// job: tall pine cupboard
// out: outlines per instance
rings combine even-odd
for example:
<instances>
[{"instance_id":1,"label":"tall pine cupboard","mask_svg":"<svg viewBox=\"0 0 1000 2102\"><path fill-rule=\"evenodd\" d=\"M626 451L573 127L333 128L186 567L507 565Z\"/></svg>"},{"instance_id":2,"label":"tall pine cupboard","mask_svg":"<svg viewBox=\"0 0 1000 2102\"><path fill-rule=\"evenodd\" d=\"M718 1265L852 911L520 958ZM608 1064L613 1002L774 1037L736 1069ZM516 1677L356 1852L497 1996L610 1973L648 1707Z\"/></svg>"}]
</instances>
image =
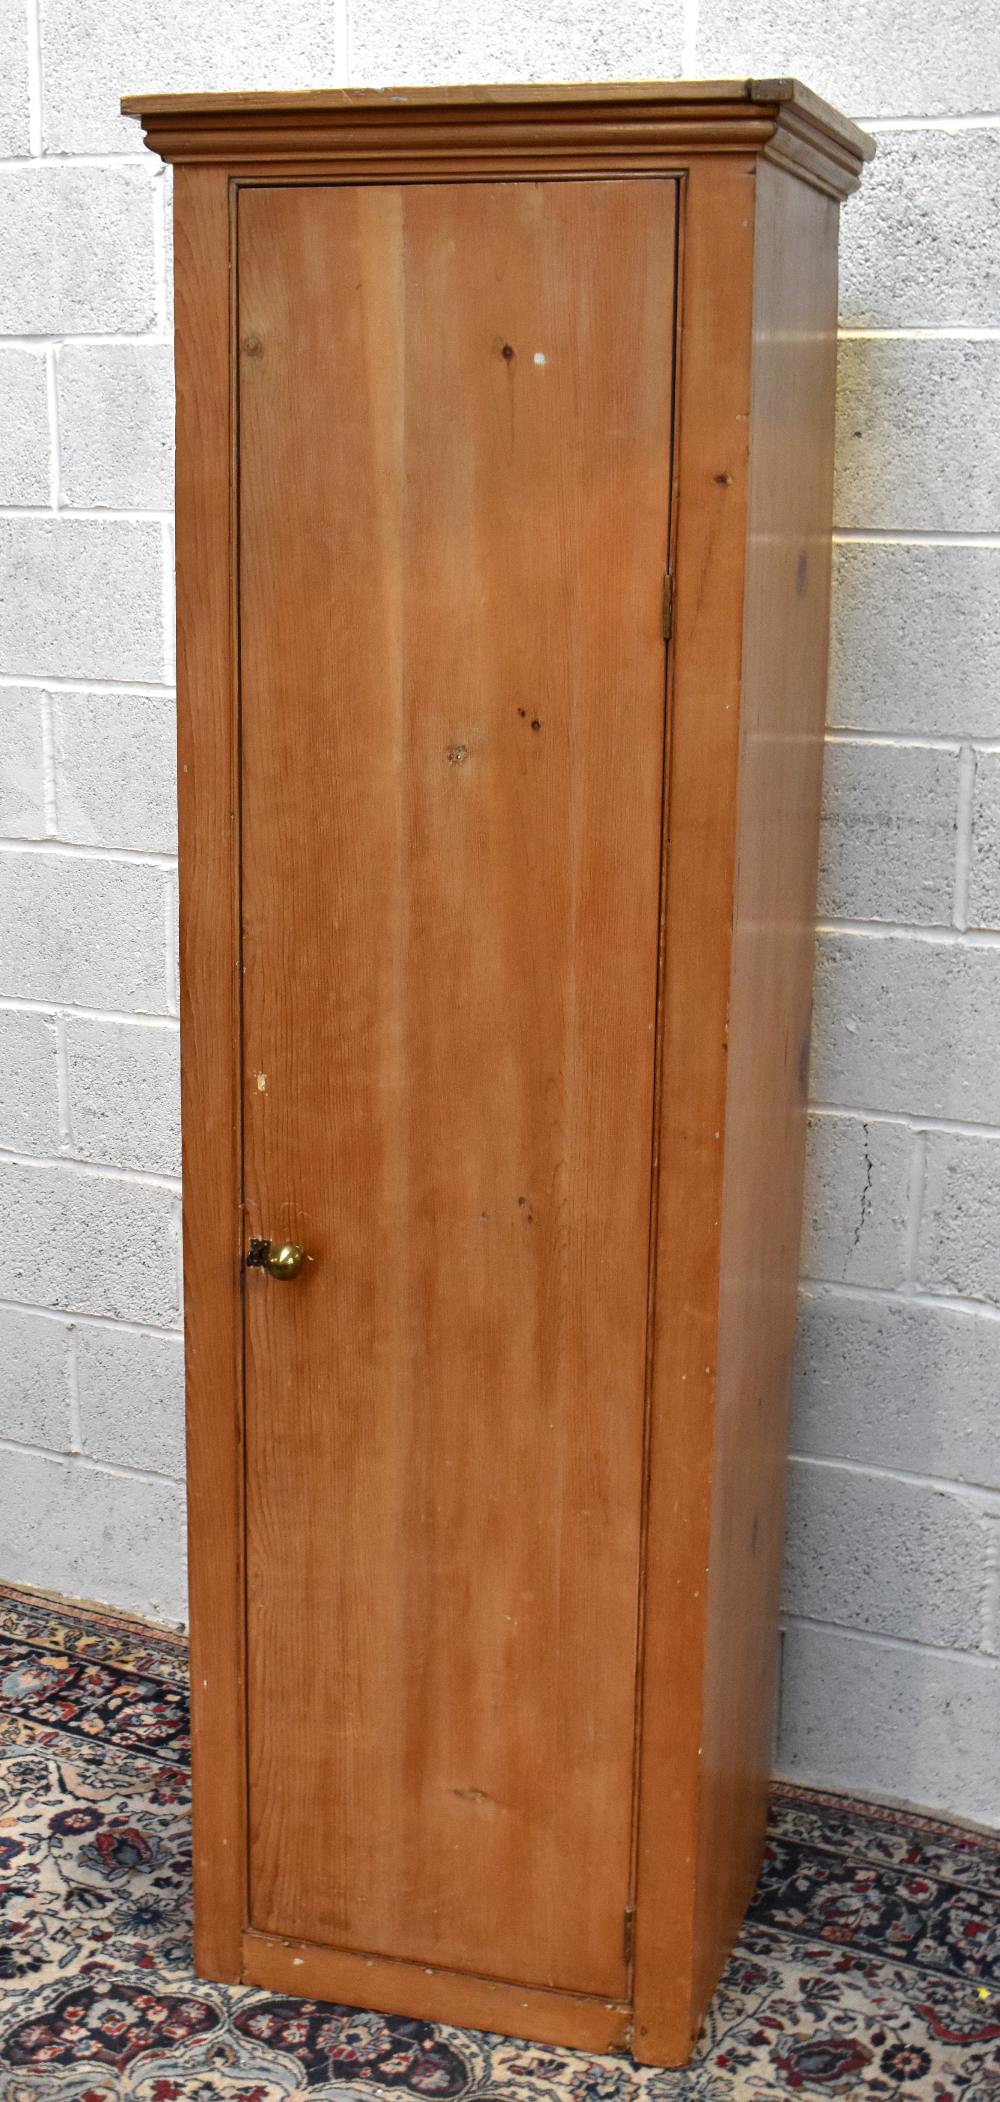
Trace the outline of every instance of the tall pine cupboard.
<instances>
[{"instance_id":1,"label":"tall pine cupboard","mask_svg":"<svg viewBox=\"0 0 1000 2102\"><path fill-rule=\"evenodd\" d=\"M828 613L838 216L872 144L796 82L778 81L127 98L175 175L179 747L186 1306L197 1964L207 1976L674 2064L685 2058L758 1871L771 1740L787 1380L797 1261Z\"/></svg>"}]
</instances>

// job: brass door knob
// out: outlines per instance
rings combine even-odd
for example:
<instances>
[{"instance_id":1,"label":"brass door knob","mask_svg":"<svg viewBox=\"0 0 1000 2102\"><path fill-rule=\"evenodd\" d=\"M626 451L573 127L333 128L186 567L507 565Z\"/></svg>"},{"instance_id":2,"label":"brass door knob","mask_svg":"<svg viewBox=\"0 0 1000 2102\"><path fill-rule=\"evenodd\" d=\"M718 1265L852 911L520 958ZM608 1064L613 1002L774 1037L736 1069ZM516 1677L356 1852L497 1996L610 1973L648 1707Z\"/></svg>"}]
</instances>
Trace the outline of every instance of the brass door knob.
<instances>
[{"instance_id":1,"label":"brass door knob","mask_svg":"<svg viewBox=\"0 0 1000 2102\"><path fill-rule=\"evenodd\" d=\"M291 1280L299 1274L305 1260L305 1252L302 1246L295 1242L274 1243L267 1239L251 1239L246 1258L247 1267L260 1267L276 1280Z\"/></svg>"}]
</instances>

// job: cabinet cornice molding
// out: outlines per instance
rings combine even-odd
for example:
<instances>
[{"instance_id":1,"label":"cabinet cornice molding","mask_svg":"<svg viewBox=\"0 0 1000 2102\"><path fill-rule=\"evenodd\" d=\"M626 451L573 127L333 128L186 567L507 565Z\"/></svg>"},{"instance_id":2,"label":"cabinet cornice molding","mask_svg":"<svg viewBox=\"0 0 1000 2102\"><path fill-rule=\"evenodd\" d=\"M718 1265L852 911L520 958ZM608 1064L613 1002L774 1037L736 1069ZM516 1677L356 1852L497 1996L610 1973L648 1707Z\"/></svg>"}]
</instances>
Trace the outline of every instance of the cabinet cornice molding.
<instances>
[{"instance_id":1,"label":"cabinet cornice molding","mask_svg":"<svg viewBox=\"0 0 1000 2102\"><path fill-rule=\"evenodd\" d=\"M771 159L839 200L851 194L876 147L867 135L793 79L766 80L355 90L197 95L132 94L122 99L123 114L139 118L149 147L173 165L225 165L234 174L330 175L350 182L517 176L663 173L683 166L693 154L743 153Z\"/></svg>"}]
</instances>

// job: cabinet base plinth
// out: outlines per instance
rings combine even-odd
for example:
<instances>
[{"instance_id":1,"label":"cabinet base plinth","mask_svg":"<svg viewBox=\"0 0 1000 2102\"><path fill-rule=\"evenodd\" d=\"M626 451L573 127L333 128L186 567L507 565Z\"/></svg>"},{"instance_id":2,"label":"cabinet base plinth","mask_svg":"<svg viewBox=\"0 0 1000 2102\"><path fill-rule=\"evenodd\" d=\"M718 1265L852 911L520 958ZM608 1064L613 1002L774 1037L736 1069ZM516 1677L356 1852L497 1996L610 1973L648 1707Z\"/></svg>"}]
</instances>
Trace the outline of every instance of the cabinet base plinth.
<instances>
[{"instance_id":1,"label":"cabinet base plinth","mask_svg":"<svg viewBox=\"0 0 1000 2102\"><path fill-rule=\"evenodd\" d=\"M518 1986L413 1963L297 1942L251 1930L243 1934L243 1978L246 1983L280 1992L456 2026L500 2032L540 2043L600 2052L629 2049L632 2024L631 2005L553 1990Z\"/></svg>"}]
</instances>

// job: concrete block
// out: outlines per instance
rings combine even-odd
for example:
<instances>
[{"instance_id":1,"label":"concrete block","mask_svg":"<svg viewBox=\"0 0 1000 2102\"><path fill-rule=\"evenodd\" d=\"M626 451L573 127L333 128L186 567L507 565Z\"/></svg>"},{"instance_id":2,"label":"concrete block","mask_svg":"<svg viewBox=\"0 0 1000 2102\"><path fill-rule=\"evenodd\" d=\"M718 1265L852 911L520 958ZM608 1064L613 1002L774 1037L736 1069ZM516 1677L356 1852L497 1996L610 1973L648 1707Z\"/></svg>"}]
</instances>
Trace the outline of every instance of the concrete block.
<instances>
[{"instance_id":1,"label":"concrete block","mask_svg":"<svg viewBox=\"0 0 1000 2102\"><path fill-rule=\"evenodd\" d=\"M995 1658L1000 1658L1000 1586L993 1579L986 1617L986 1628L983 1647ZM991 1520L992 1541L991 1558L993 1571L1000 1569L1000 1514Z\"/></svg>"},{"instance_id":2,"label":"concrete block","mask_svg":"<svg viewBox=\"0 0 1000 2102\"><path fill-rule=\"evenodd\" d=\"M809 1278L894 1287L903 1281L905 1262L904 1246L912 1140L902 1125L871 1122L855 1117L823 1115L810 1118L802 1256L802 1269Z\"/></svg>"},{"instance_id":3,"label":"concrete block","mask_svg":"<svg viewBox=\"0 0 1000 2102\"><path fill-rule=\"evenodd\" d=\"M176 688L176 644L177 622L176 573L176 528L172 520L166 524L164 538L165 543L164 560L164 654L168 685Z\"/></svg>"},{"instance_id":4,"label":"concrete block","mask_svg":"<svg viewBox=\"0 0 1000 2102\"><path fill-rule=\"evenodd\" d=\"M17 1303L106 1316L167 1328L176 1326L178 1315L177 1243L179 1202L170 1190L61 1164L22 1164L0 1161L0 1297Z\"/></svg>"},{"instance_id":5,"label":"concrete block","mask_svg":"<svg viewBox=\"0 0 1000 2102\"><path fill-rule=\"evenodd\" d=\"M46 362L42 352L6 346L0 352L0 505L48 505L51 493L49 425L48 420Z\"/></svg>"},{"instance_id":6,"label":"concrete block","mask_svg":"<svg viewBox=\"0 0 1000 2102\"><path fill-rule=\"evenodd\" d=\"M507 7L478 8L473 0L410 0L410 5L387 9L381 0L351 0L350 41L352 84L383 85L411 82L486 82L497 80L569 81L594 79L671 78L683 71L683 0L563 0L556 6L540 8L529 0L508 0Z\"/></svg>"},{"instance_id":7,"label":"concrete block","mask_svg":"<svg viewBox=\"0 0 1000 2102\"><path fill-rule=\"evenodd\" d=\"M996 754L976 754L968 899L968 925L973 928L1000 929L1000 757Z\"/></svg>"},{"instance_id":8,"label":"concrete block","mask_svg":"<svg viewBox=\"0 0 1000 2102\"><path fill-rule=\"evenodd\" d=\"M870 1633L975 1652L981 1645L987 1577L987 1530L981 1508L955 1493L912 1482L801 1460L789 1467L783 1606L792 1617L831 1622Z\"/></svg>"},{"instance_id":9,"label":"concrete block","mask_svg":"<svg viewBox=\"0 0 1000 2102\"><path fill-rule=\"evenodd\" d=\"M964 1817L997 1825L996 1745L1000 1707L1000 1677L995 1663L985 1658L953 1657L933 1649L899 1648L884 1642L793 1622L784 1639L778 1772L803 1784L884 1796L953 1815L958 1804Z\"/></svg>"},{"instance_id":10,"label":"concrete block","mask_svg":"<svg viewBox=\"0 0 1000 2102\"><path fill-rule=\"evenodd\" d=\"M164 1012L166 982L164 921L166 873L153 865L56 854L11 851L0 857L0 951L3 973L0 995L154 1014Z\"/></svg>"},{"instance_id":11,"label":"concrete block","mask_svg":"<svg viewBox=\"0 0 1000 2102\"><path fill-rule=\"evenodd\" d=\"M0 837L39 839L45 835L45 793L41 698L38 692L28 689L0 688Z\"/></svg>"},{"instance_id":12,"label":"concrete block","mask_svg":"<svg viewBox=\"0 0 1000 2102\"><path fill-rule=\"evenodd\" d=\"M1000 130L975 129L954 133L924 130L885 132L879 135L877 155L843 217L840 272L841 318L847 328L873 328L994 326L1000 303L1000 252L995 237L995 199L1000 189Z\"/></svg>"},{"instance_id":13,"label":"concrete block","mask_svg":"<svg viewBox=\"0 0 1000 2102\"><path fill-rule=\"evenodd\" d=\"M819 937L815 984L811 1092L817 1104L1000 1125L1000 1009L995 948L947 939L917 940L907 936L829 933Z\"/></svg>"},{"instance_id":14,"label":"concrete block","mask_svg":"<svg viewBox=\"0 0 1000 2102\"><path fill-rule=\"evenodd\" d=\"M57 1154L59 1144L57 1039L55 1021L39 1013L0 1009L0 1146L24 1153ZM0 865L0 883L4 872Z\"/></svg>"},{"instance_id":15,"label":"concrete block","mask_svg":"<svg viewBox=\"0 0 1000 2102\"><path fill-rule=\"evenodd\" d=\"M66 1452L70 1441L69 1332L65 1322L38 1312L0 1309L0 1439Z\"/></svg>"},{"instance_id":16,"label":"concrete block","mask_svg":"<svg viewBox=\"0 0 1000 2102\"><path fill-rule=\"evenodd\" d=\"M56 827L60 840L171 854L176 849L176 803L175 706L172 697L60 692L51 695L56 782Z\"/></svg>"},{"instance_id":17,"label":"concrete block","mask_svg":"<svg viewBox=\"0 0 1000 2102\"><path fill-rule=\"evenodd\" d=\"M931 1133L927 1137L926 1173L918 1251L918 1280L927 1290L1000 1304L1000 1137Z\"/></svg>"},{"instance_id":18,"label":"concrete block","mask_svg":"<svg viewBox=\"0 0 1000 2102\"><path fill-rule=\"evenodd\" d=\"M308 0L283 0L278 12L264 0L186 0L145 0L141 8L111 8L102 0L47 0L42 16L42 47L45 82L44 135L46 150L60 153L138 151L142 139L136 122L120 118L119 96L151 88L171 92L304 88L333 85L337 78L336 10Z\"/></svg>"},{"instance_id":19,"label":"concrete block","mask_svg":"<svg viewBox=\"0 0 1000 2102\"><path fill-rule=\"evenodd\" d=\"M184 1478L183 1345L181 1336L157 1336L106 1325L78 1324L74 1330L82 1451L98 1461Z\"/></svg>"},{"instance_id":20,"label":"concrete block","mask_svg":"<svg viewBox=\"0 0 1000 2102\"><path fill-rule=\"evenodd\" d=\"M0 170L0 220L5 230L4 268L0 276L0 334L61 335L116 332L144 333L157 325L152 231L154 165L116 168L59 166L40 162L35 168ZM82 49L76 34L70 57Z\"/></svg>"},{"instance_id":21,"label":"concrete block","mask_svg":"<svg viewBox=\"0 0 1000 2102\"><path fill-rule=\"evenodd\" d=\"M893 1299L835 1298L807 1290L801 1302L794 1363L791 1444L795 1453L949 1478L1000 1491L1000 1320L985 1314Z\"/></svg>"},{"instance_id":22,"label":"concrete block","mask_svg":"<svg viewBox=\"0 0 1000 2102\"><path fill-rule=\"evenodd\" d=\"M175 1025L93 1020L69 1017L66 1026L70 1130L73 1154L88 1161L167 1175L180 1173L178 1034Z\"/></svg>"},{"instance_id":23,"label":"concrete block","mask_svg":"<svg viewBox=\"0 0 1000 2102\"><path fill-rule=\"evenodd\" d=\"M10 5L0 10L0 156L12 158L27 155L30 148L27 25L26 11Z\"/></svg>"},{"instance_id":24,"label":"concrete block","mask_svg":"<svg viewBox=\"0 0 1000 2102\"><path fill-rule=\"evenodd\" d=\"M991 0L915 0L902 14L897 0L841 0L834 17L824 0L713 0L700 8L694 73L721 77L794 75L850 114L863 117L995 110L1000 106L1000 20Z\"/></svg>"},{"instance_id":25,"label":"concrete block","mask_svg":"<svg viewBox=\"0 0 1000 2102\"><path fill-rule=\"evenodd\" d=\"M163 602L163 536L156 521L62 519L0 519L0 662L8 673L96 680L164 682L167 676Z\"/></svg>"},{"instance_id":26,"label":"concrete block","mask_svg":"<svg viewBox=\"0 0 1000 2102\"><path fill-rule=\"evenodd\" d=\"M179 886L175 876L168 885L167 927L167 953L168 1009L171 1014L179 1014L180 990Z\"/></svg>"},{"instance_id":27,"label":"concrete block","mask_svg":"<svg viewBox=\"0 0 1000 2102\"><path fill-rule=\"evenodd\" d=\"M830 677L829 719L834 726L907 736L1000 737L1000 549L848 542L835 547Z\"/></svg>"},{"instance_id":28,"label":"concrete block","mask_svg":"<svg viewBox=\"0 0 1000 2102\"><path fill-rule=\"evenodd\" d=\"M114 1606L163 1623L180 1621L186 1612L184 1495L180 1484L117 1475L78 1461L9 1452L0 1471L0 1578L78 1598Z\"/></svg>"},{"instance_id":29,"label":"concrete block","mask_svg":"<svg viewBox=\"0 0 1000 2102\"><path fill-rule=\"evenodd\" d=\"M906 529L996 533L1000 528L1000 340L847 338L840 344L835 522L840 528Z\"/></svg>"},{"instance_id":30,"label":"concrete block","mask_svg":"<svg viewBox=\"0 0 1000 2102\"><path fill-rule=\"evenodd\" d=\"M165 325L168 337L172 336L174 321L174 236L173 213L173 168L165 164L160 179L160 205L163 215L164 257L164 285L166 306Z\"/></svg>"},{"instance_id":31,"label":"concrete block","mask_svg":"<svg viewBox=\"0 0 1000 2102\"><path fill-rule=\"evenodd\" d=\"M62 501L69 507L169 510L173 502L173 363L171 345L69 345L58 354L57 377Z\"/></svg>"},{"instance_id":32,"label":"concrete block","mask_svg":"<svg viewBox=\"0 0 1000 2102\"><path fill-rule=\"evenodd\" d=\"M818 909L821 917L950 925L954 901L959 767L958 753L917 746L830 742L825 755L823 817L820 844Z\"/></svg>"}]
</instances>

